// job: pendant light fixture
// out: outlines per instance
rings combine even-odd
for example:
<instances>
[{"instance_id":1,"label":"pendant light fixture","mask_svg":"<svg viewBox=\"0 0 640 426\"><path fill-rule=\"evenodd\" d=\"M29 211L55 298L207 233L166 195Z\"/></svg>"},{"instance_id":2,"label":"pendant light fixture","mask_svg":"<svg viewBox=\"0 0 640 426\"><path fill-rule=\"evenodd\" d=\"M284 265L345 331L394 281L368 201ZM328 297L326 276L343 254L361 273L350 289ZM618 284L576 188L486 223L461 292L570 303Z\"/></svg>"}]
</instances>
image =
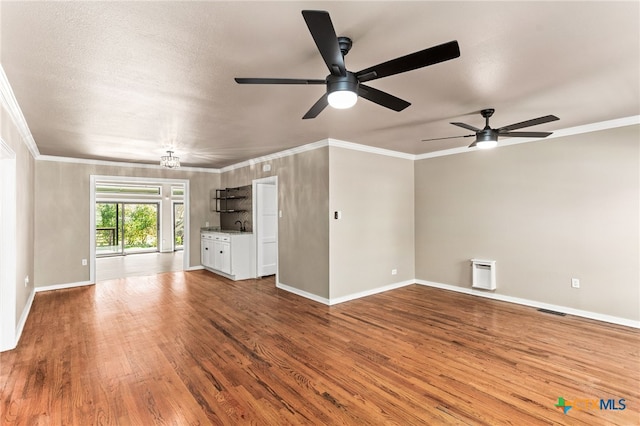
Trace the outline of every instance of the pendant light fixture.
<instances>
[{"instance_id":1,"label":"pendant light fixture","mask_svg":"<svg viewBox=\"0 0 640 426\"><path fill-rule=\"evenodd\" d=\"M162 156L160 162L160 166L171 169L175 169L180 167L180 162L179 157L173 156L173 151L167 151L168 155L164 156Z\"/></svg>"}]
</instances>

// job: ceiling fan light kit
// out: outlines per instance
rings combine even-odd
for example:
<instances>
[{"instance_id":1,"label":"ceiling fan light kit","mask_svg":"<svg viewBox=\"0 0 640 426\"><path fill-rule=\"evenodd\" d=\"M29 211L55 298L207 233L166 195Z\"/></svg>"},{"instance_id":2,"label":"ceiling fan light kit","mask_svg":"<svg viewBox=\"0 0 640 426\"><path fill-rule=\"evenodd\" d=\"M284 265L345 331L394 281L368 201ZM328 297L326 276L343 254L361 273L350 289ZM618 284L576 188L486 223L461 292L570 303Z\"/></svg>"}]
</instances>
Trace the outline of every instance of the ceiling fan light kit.
<instances>
[{"instance_id":1,"label":"ceiling fan light kit","mask_svg":"<svg viewBox=\"0 0 640 426\"><path fill-rule=\"evenodd\" d=\"M480 149L488 149L495 148L498 142L496 137L498 136L488 135L486 136L479 136L469 147L471 148L476 147Z\"/></svg>"},{"instance_id":2,"label":"ceiling fan light kit","mask_svg":"<svg viewBox=\"0 0 640 426\"><path fill-rule=\"evenodd\" d=\"M303 10L302 15L321 55L330 73L324 80L316 79L262 78L234 78L238 84L283 84L326 85L326 93L308 110L302 119L309 119L317 117L328 105L340 109L350 108L357 102L358 96L384 107L396 111L401 111L408 107L410 103L385 92L363 84L365 82L406 72L453 59L460 56L459 46L456 40L429 48L370 67L355 73L348 71L345 66L344 58L352 46L352 41L347 37L337 37L329 13L325 11Z\"/></svg>"},{"instance_id":3,"label":"ceiling fan light kit","mask_svg":"<svg viewBox=\"0 0 640 426\"><path fill-rule=\"evenodd\" d=\"M358 88L359 82L353 73L347 72L347 76L339 76L329 75L327 78L327 96L328 104L334 108L339 109L345 109L353 107L356 103L358 98Z\"/></svg>"}]
</instances>

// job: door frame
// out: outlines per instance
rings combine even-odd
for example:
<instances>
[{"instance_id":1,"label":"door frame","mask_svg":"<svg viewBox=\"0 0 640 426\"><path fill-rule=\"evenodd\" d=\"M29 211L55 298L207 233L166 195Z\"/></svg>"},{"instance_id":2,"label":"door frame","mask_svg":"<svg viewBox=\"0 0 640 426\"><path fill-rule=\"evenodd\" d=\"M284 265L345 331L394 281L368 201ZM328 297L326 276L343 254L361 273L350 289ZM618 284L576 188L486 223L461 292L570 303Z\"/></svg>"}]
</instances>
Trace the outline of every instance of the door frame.
<instances>
[{"instance_id":1,"label":"door frame","mask_svg":"<svg viewBox=\"0 0 640 426\"><path fill-rule=\"evenodd\" d=\"M275 185L276 191L276 211L279 213L276 221L276 272L275 283L279 283L279 240L280 242L279 233L279 220L281 216L279 208L279 204L278 200L279 196L278 183L278 175L261 178L252 180L252 196L254 200L254 208L252 208L252 214L254 238L255 250L255 273L257 277L259 268L258 261L258 249L259 243L257 225L257 184L271 184Z\"/></svg>"},{"instance_id":2,"label":"door frame","mask_svg":"<svg viewBox=\"0 0 640 426\"><path fill-rule=\"evenodd\" d=\"M90 175L89 225L90 245L89 265L90 271L90 282L95 283L96 273L96 250L95 245L96 241L95 220L96 186L96 182L101 181L106 181L128 183L153 184L184 185L184 220L185 228L183 258L183 270L188 270L190 258L189 252L190 232L190 205L189 200L190 188L188 179L175 179L142 177L118 176L98 175Z\"/></svg>"},{"instance_id":3,"label":"door frame","mask_svg":"<svg viewBox=\"0 0 640 426\"><path fill-rule=\"evenodd\" d=\"M17 217L16 213L16 189L17 185L16 174L16 154L0 137L0 236L0 352L16 348L18 333L16 315L17 293L16 234Z\"/></svg>"}]
</instances>

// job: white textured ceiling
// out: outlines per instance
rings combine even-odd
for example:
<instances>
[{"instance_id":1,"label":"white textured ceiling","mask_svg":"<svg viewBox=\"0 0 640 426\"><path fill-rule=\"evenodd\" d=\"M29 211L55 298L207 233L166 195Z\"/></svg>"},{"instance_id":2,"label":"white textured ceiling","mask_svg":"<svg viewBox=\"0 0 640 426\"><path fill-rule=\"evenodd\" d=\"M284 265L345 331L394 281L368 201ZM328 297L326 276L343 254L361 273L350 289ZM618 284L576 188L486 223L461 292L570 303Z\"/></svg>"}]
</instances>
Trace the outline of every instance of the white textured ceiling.
<instances>
[{"instance_id":1,"label":"white textured ceiling","mask_svg":"<svg viewBox=\"0 0 640 426\"><path fill-rule=\"evenodd\" d=\"M421 139L461 135L469 133L448 123L457 120L482 128L484 123L478 111L489 106L497 110L490 122L494 128L549 114L558 116L561 120L525 130L551 131L640 114L640 2L152 2L1 2L1 62L41 154L59 156L156 164L167 145L175 145L184 166L219 167L327 138L331 138L415 154L469 145L470 138L421 143ZM304 9L329 10L337 34L351 37L355 43L345 62L351 72L451 40L459 41L461 58L367 83L413 103L408 109L397 113L362 99L350 110L325 109L315 120L300 119L324 92L324 86L264 86L235 84L233 77L270 77L322 79L329 74L300 13Z\"/></svg>"}]
</instances>

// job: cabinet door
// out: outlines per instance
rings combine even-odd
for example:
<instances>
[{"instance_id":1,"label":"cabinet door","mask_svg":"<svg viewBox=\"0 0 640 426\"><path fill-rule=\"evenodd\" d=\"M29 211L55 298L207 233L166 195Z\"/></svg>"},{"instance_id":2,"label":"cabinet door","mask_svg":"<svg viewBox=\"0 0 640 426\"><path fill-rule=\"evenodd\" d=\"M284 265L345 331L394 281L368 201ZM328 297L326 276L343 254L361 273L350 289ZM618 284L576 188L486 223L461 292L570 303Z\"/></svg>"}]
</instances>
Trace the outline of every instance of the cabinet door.
<instances>
[{"instance_id":1,"label":"cabinet door","mask_svg":"<svg viewBox=\"0 0 640 426\"><path fill-rule=\"evenodd\" d=\"M201 262L203 266L208 267L213 267L213 254L214 249L212 240L202 239L201 242Z\"/></svg>"},{"instance_id":2,"label":"cabinet door","mask_svg":"<svg viewBox=\"0 0 640 426\"><path fill-rule=\"evenodd\" d=\"M231 257L230 242L215 241L214 258L214 268L224 273L231 274Z\"/></svg>"}]
</instances>

